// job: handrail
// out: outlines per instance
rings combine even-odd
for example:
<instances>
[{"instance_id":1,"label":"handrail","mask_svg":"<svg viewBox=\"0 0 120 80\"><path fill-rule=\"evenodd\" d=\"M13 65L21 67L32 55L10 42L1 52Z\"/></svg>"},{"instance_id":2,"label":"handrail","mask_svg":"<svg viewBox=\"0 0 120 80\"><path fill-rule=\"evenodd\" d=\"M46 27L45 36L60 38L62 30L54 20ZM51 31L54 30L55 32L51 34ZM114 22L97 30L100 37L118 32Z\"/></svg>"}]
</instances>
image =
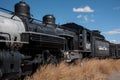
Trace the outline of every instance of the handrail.
<instances>
[{"instance_id":1,"label":"handrail","mask_svg":"<svg viewBox=\"0 0 120 80\"><path fill-rule=\"evenodd\" d=\"M0 7L0 9L11 13L15 13L14 12L9 10L2 7Z\"/></svg>"},{"instance_id":2,"label":"handrail","mask_svg":"<svg viewBox=\"0 0 120 80\"><path fill-rule=\"evenodd\" d=\"M10 10L6 9L2 7L0 7L1 10L9 12L13 14L14 16L16 13ZM33 20L37 21L42 22L42 21L34 18L23 15L18 15L21 16L26 17L32 20L33 22Z\"/></svg>"}]
</instances>

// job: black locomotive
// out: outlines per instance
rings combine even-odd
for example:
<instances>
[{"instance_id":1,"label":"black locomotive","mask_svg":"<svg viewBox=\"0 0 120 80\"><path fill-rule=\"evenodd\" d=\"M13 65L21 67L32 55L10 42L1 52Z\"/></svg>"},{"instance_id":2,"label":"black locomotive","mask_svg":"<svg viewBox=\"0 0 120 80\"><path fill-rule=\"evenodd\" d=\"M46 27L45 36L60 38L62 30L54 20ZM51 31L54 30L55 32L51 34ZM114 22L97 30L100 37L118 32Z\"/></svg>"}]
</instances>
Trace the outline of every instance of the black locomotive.
<instances>
[{"instance_id":1,"label":"black locomotive","mask_svg":"<svg viewBox=\"0 0 120 80\"><path fill-rule=\"evenodd\" d=\"M43 17L43 21L40 21L35 19L31 17L29 5L22 1L21 1L15 5L15 12L10 11L3 8L0 8L0 9L5 11L10 12L9 14L4 12L0 12L0 79L17 79L22 77L20 76L24 76L32 74L40 65L52 63L54 64L58 63L63 60L65 60L68 62L78 59L93 57L104 58L112 57L113 58L119 58L120 56L120 45L118 44L113 44L105 40L104 36L100 34L100 31L96 30L90 31L92 30L87 29L80 25L73 23L69 23L61 25L59 25L55 24L55 17L52 15L46 15Z\"/></svg>"}]
</instances>

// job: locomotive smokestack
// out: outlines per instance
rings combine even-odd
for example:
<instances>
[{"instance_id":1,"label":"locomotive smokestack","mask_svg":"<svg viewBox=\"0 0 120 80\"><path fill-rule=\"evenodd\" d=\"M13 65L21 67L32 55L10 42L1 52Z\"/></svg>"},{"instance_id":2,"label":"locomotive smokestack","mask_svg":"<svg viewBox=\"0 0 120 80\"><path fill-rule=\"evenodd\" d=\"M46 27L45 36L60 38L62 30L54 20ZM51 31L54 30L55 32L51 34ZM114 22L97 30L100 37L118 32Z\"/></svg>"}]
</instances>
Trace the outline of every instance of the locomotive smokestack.
<instances>
[{"instance_id":1,"label":"locomotive smokestack","mask_svg":"<svg viewBox=\"0 0 120 80\"><path fill-rule=\"evenodd\" d=\"M15 4L14 8L15 7L14 9L15 11L15 14L19 16L23 16L30 17L30 9L29 5L22 0L23 1L18 2L20 3Z\"/></svg>"},{"instance_id":2,"label":"locomotive smokestack","mask_svg":"<svg viewBox=\"0 0 120 80\"><path fill-rule=\"evenodd\" d=\"M50 15L45 15L43 18L43 24L47 24L54 25L55 23L55 17L53 15L49 14Z\"/></svg>"}]
</instances>

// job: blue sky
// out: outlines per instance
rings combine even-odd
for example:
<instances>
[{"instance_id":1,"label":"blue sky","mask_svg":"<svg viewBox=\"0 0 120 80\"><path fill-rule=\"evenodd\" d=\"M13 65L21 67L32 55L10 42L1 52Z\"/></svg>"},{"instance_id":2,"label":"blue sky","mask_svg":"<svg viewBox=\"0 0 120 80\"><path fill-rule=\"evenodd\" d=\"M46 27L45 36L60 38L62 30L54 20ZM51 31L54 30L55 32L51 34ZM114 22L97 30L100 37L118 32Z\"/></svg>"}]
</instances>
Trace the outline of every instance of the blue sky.
<instances>
[{"instance_id":1,"label":"blue sky","mask_svg":"<svg viewBox=\"0 0 120 80\"><path fill-rule=\"evenodd\" d=\"M56 23L58 24L62 24L70 22L74 22L87 28L91 30L100 30L102 34L106 37L106 39L115 43L120 43L120 0L68 0L70 1L66 0L23 0L30 5L31 9L31 14L34 15L34 18L42 20L42 16L43 16L47 14L53 14L56 18ZM8 9L13 11L14 9L14 4L20 1L21 0L1 0L0 5L0 6Z\"/></svg>"}]
</instances>

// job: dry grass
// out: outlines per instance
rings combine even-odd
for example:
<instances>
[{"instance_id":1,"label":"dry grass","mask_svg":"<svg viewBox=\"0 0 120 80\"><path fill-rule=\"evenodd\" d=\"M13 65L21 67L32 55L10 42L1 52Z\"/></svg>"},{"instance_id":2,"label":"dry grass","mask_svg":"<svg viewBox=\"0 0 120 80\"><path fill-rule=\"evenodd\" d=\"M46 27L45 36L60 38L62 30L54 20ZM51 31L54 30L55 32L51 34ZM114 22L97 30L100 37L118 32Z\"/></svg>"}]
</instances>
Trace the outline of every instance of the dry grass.
<instances>
[{"instance_id":1,"label":"dry grass","mask_svg":"<svg viewBox=\"0 0 120 80\"><path fill-rule=\"evenodd\" d=\"M34 76L28 77L24 80L108 80L108 76L113 73L116 72L120 72L120 60L107 59L101 60L95 59L92 59L88 60L78 61L76 65L70 65L66 64L63 62L56 67L52 65L44 66L34 74L32 75Z\"/></svg>"}]
</instances>

